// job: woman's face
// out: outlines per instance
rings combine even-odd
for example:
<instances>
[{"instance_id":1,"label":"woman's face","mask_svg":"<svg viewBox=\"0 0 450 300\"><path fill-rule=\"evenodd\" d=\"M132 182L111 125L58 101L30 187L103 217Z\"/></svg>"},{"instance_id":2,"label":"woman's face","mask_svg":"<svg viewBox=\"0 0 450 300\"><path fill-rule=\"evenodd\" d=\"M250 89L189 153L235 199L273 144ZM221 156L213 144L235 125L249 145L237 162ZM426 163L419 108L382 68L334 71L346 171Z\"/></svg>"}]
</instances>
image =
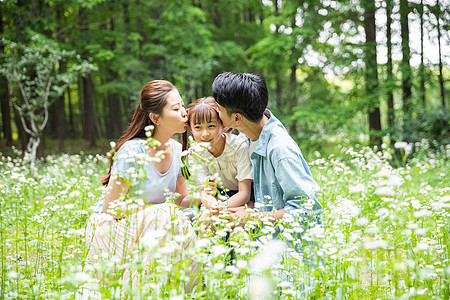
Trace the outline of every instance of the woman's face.
<instances>
[{"instance_id":1,"label":"woman's face","mask_svg":"<svg viewBox=\"0 0 450 300\"><path fill-rule=\"evenodd\" d=\"M158 125L176 133L182 133L186 131L187 123L187 114L184 105L183 101L177 90L172 90L168 95L167 102L162 111L159 118L159 123Z\"/></svg>"},{"instance_id":2,"label":"woman's face","mask_svg":"<svg viewBox=\"0 0 450 300\"><path fill-rule=\"evenodd\" d=\"M190 124L191 131L196 142L207 142L212 145L217 144L222 137L222 129L223 127L221 123L215 115L209 122L205 122L197 124L195 124L192 121Z\"/></svg>"}]
</instances>

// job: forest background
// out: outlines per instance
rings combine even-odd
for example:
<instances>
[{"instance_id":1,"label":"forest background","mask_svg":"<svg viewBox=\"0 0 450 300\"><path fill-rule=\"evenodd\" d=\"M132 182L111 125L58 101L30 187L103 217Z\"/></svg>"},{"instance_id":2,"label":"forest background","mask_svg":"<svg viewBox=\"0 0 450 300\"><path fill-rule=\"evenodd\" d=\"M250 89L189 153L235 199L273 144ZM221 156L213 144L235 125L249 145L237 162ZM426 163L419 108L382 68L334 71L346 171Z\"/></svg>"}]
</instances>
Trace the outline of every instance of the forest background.
<instances>
[{"instance_id":1,"label":"forest background","mask_svg":"<svg viewBox=\"0 0 450 300\"><path fill-rule=\"evenodd\" d=\"M330 151L336 143L358 143L376 145L398 141L413 143L425 138L437 145L449 143L450 117L448 106L450 48L449 44L450 1L436 0L346 0L342 1L314 0L297 1L287 0L190 0L2 0L0 4L0 47L1 150L13 145L32 151L33 147L39 157L49 152L79 150L104 152L110 144L105 141L117 140L128 123L137 104L141 88L150 80L166 79L174 83L187 104L198 98L211 95L211 84L217 74L225 71L258 73L266 78L270 94L269 107L283 122L302 149L309 151Z\"/></svg>"}]
</instances>

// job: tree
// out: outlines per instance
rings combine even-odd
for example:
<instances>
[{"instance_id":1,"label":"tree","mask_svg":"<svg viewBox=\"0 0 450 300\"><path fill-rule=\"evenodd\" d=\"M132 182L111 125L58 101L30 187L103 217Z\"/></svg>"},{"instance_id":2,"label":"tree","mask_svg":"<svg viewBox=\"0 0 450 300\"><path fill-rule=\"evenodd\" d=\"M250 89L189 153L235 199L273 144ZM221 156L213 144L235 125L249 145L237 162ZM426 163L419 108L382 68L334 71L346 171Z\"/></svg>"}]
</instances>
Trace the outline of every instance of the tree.
<instances>
[{"instance_id":1,"label":"tree","mask_svg":"<svg viewBox=\"0 0 450 300\"><path fill-rule=\"evenodd\" d=\"M400 0L400 13L401 35L402 62L401 66L402 76L403 103L403 110L405 114L411 113L411 98L412 94L411 71L410 61L411 53L409 43L409 24L408 17L410 10L408 0Z\"/></svg>"},{"instance_id":2,"label":"tree","mask_svg":"<svg viewBox=\"0 0 450 300\"><path fill-rule=\"evenodd\" d=\"M441 104L444 109L446 106L445 93L445 89L443 75L442 51L441 42L442 39L441 26L440 20L441 16L441 9L439 0L437 0L435 5L433 9L437 22L437 26L438 40L439 65L439 82L440 88Z\"/></svg>"},{"instance_id":3,"label":"tree","mask_svg":"<svg viewBox=\"0 0 450 300\"><path fill-rule=\"evenodd\" d=\"M420 45L420 51L421 61L419 69L420 77L420 94L422 102L423 107L425 108L426 103L425 86L425 76L424 55L424 7L423 0L421 0L419 7L420 25L421 30Z\"/></svg>"},{"instance_id":4,"label":"tree","mask_svg":"<svg viewBox=\"0 0 450 300\"><path fill-rule=\"evenodd\" d=\"M381 140L380 135L381 127L379 101L377 89L378 89L378 80L376 48L376 37L375 14L375 0L368 0L363 2L365 12L364 13L364 25L366 38L364 51L365 55L366 75L366 95L368 99L369 132L371 145L381 145Z\"/></svg>"},{"instance_id":5,"label":"tree","mask_svg":"<svg viewBox=\"0 0 450 300\"><path fill-rule=\"evenodd\" d=\"M4 58L0 71L8 80L10 88L10 95L13 105L17 111L24 129L30 136L27 149L31 154L30 165L33 170L36 160L36 152L41 140L43 131L47 125L49 114L49 108L56 99L64 93L65 88L77 80L78 74L86 74L95 67L86 61L82 61L73 51L60 50L57 44L36 34L32 39L32 43L29 45L18 44L5 39L1 41L4 45L5 49L9 52ZM60 65L63 61L70 63L66 70L61 70Z\"/></svg>"},{"instance_id":6,"label":"tree","mask_svg":"<svg viewBox=\"0 0 450 300\"><path fill-rule=\"evenodd\" d=\"M387 49L387 107L388 105L387 117L388 125L389 129L392 129L394 124L394 96L393 89L395 86L395 79L393 73L392 50L392 27L391 29L392 21L392 9L393 5L392 0L386 0L386 15L387 19L386 23Z\"/></svg>"}]
</instances>

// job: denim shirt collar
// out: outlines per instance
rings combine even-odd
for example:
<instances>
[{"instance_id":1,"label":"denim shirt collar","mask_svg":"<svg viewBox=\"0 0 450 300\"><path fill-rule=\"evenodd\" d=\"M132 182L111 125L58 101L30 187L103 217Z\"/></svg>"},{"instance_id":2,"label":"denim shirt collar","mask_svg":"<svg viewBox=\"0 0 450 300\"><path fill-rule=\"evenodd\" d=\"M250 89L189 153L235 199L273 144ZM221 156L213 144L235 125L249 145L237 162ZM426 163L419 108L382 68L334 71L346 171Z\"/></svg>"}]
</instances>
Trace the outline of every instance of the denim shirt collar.
<instances>
[{"instance_id":1,"label":"denim shirt collar","mask_svg":"<svg viewBox=\"0 0 450 300\"><path fill-rule=\"evenodd\" d=\"M258 139L255 147L254 152L255 153L261 156L266 157L267 155L267 146L266 146L271 137L273 128L279 124L281 124L277 118L269 111L271 110L266 109L264 113L269 119L267 123L264 126Z\"/></svg>"}]
</instances>

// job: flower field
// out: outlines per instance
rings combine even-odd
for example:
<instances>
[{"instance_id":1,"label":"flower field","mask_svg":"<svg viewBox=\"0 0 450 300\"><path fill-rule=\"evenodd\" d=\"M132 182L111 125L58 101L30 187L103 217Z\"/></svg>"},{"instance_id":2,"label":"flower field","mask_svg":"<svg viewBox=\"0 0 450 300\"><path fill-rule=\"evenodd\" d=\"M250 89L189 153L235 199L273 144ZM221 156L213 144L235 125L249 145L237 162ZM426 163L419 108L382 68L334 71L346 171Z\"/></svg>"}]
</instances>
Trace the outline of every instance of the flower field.
<instances>
[{"instance_id":1,"label":"flower field","mask_svg":"<svg viewBox=\"0 0 450 300\"><path fill-rule=\"evenodd\" d=\"M0 184L0 228L1 274L0 299L72 299L90 296L94 299L186 299L300 299L310 297L317 299L450 299L450 147L442 147L437 151L424 143L413 146L417 152L406 157L404 147L397 149L400 153L398 160L393 160L392 150L386 148L376 153L365 147L338 148L335 155L323 158L318 152L309 164L314 177L322 189L319 199L324 208L321 227L304 216L303 221L308 223L307 230L294 218L275 225L281 232L282 240L293 243L299 251L289 251L284 242L269 238L276 229L270 222L265 222L261 232L254 229L260 224L250 224L245 228L237 227L231 230L225 214L213 219L216 229L214 233L202 224L193 224L198 236L190 250L184 250L179 245L184 241L183 236L177 236L165 246L152 247L150 272L139 261L140 248L133 252L127 264L119 266L108 256L100 266L93 266L88 258L85 240L86 222L92 212L90 208L103 192L98 178L105 173L108 165L104 156L80 155L48 156L45 162L38 162L34 171L29 171L29 157L17 151L17 158L0 156L0 171L3 175ZM183 285L190 280L185 268L193 261L197 262L197 284L188 295ZM125 268L142 274L138 285L120 279ZM90 287L97 292L87 292L82 288ZM102 280L97 279L97 272L104 274ZM227 231L232 231L226 242Z\"/></svg>"}]
</instances>

